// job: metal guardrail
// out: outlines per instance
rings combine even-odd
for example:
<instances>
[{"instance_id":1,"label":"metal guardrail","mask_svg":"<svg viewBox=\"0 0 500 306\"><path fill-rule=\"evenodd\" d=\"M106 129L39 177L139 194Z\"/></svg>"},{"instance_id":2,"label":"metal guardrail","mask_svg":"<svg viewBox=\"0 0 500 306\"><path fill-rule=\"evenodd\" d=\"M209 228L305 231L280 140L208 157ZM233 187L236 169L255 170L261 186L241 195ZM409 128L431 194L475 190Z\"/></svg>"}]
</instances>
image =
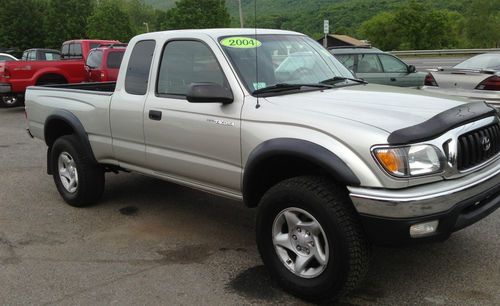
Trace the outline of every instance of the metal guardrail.
<instances>
[{"instance_id":1,"label":"metal guardrail","mask_svg":"<svg viewBox=\"0 0 500 306\"><path fill-rule=\"evenodd\" d=\"M442 55L469 54L473 55L474 54L480 54L488 52L500 52L500 48L487 48L485 49L453 49L431 50L414 50L394 51L388 52L394 55L401 56L407 55L409 56L430 55L434 55L438 56Z\"/></svg>"}]
</instances>

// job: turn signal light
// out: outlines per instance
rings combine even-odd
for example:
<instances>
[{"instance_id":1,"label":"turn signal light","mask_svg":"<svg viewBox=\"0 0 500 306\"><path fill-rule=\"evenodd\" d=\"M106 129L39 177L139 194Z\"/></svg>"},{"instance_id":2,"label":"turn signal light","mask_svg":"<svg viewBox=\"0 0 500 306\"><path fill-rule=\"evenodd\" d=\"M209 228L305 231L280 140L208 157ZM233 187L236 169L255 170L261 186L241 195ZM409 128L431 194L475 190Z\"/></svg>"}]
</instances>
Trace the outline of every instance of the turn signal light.
<instances>
[{"instance_id":1,"label":"turn signal light","mask_svg":"<svg viewBox=\"0 0 500 306\"><path fill-rule=\"evenodd\" d=\"M406 163L404 157L404 152L400 149L378 149L374 151L374 153L377 159L384 168L389 172L395 175L405 175L407 171L406 170Z\"/></svg>"},{"instance_id":2,"label":"turn signal light","mask_svg":"<svg viewBox=\"0 0 500 306\"><path fill-rule=\"evenodd\" d=\"M482 81L476 88L476 89L481 90L489 90L500 91L500 76L495 76L492 76Z\"/></svg>"}]
</instances>

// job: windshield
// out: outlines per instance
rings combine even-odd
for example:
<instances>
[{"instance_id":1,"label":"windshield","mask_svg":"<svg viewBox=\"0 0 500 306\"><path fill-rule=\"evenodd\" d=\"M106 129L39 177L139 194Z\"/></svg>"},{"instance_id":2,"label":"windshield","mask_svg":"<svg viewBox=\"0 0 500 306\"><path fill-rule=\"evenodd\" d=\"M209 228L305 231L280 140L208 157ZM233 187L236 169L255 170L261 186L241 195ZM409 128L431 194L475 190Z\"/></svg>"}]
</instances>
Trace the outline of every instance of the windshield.
<instances>
[{"instance_id":1,"label":"windshield","mask_svg":"<svg viewBox=\"0 0 500 306\"><path fill-rule=\"evenodd\" d=\"M260 89L280 84L317 84L323 81L337 77L346 78L353 78L352 73L333 57L329 52L316 42L308 37L299 35L259 35L257 36L228 36L219 38L219 42L223 49L229 57L240 78L244 82L247 89L252 93Z\"/></svg>"},{"instance_id":2,"label":"windshield","mask_svg":"<svg viewBox=\"0 0 500 306\"><path fill-rule=\"evenodd\" d=\"M92 50L88 56L87 61L86 63L88 67L93 68L99 68L101 64L103 56L103 52L99 50Z\"/></svg>"},{"instance_id":3,"label":"windshield","mask_svg":"<svg viewBox=\"0 0 500 306\"><path fill-rule=\"evenodd\" d=\"M500 70L500 54L491 53L493 54L483 54L475 56L460 63L453 68L466 69L485 69Z\"/></svg>"}]
</instances>

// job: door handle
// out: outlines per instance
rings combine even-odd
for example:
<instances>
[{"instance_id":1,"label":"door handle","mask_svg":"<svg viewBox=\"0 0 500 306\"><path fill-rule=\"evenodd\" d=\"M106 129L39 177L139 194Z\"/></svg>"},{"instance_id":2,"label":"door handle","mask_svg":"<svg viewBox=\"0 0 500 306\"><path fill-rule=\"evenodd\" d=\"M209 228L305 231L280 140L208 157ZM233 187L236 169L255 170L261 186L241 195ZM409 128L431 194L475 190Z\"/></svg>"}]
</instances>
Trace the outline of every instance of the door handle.
<instances>
[{"instance_id":1,"label":"door handle","mask_svg":"<svg viewBox=\"0 0 500 306\"><path fill-rule=\"evenodd\" d=\"M391 77L390 80L391 81L396 81L396 78Z\"/></svg>"},{"instance_id":2,"label":"door handle","mask_svg":"<svg viewBox=\"0 0 500 306\"><path fill-rule=\"evenodd\" d=\"M149 119L153 120L160 121L162 117L162 112L160 111L150 110L149 113Z\"/></svg>"}]
</instances>

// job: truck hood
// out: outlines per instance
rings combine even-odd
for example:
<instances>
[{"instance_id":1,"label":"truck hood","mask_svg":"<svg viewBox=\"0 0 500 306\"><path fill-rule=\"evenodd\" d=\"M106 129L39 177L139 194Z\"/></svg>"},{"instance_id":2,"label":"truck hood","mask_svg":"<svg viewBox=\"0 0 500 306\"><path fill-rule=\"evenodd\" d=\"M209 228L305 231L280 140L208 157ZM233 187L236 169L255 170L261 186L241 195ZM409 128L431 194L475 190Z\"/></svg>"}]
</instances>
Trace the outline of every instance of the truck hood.
<instances>
[{"instance_id":1,"label":"truck hood","mask_svg":"<svg viewBox=\"0 0 500 306\"><path fill-rule=\"evenodd\" d=\"M396 130L415 125L421 123L442 112L464 103L471 102L462 99L427 93L417 89L410 89L390 86L367 84L331 89L270 97L265 98L271 103L278 105L287 109L294 108L302 111L342 118L360 122L386 131L390 133Z\"/></svg>"}]
</instances>

